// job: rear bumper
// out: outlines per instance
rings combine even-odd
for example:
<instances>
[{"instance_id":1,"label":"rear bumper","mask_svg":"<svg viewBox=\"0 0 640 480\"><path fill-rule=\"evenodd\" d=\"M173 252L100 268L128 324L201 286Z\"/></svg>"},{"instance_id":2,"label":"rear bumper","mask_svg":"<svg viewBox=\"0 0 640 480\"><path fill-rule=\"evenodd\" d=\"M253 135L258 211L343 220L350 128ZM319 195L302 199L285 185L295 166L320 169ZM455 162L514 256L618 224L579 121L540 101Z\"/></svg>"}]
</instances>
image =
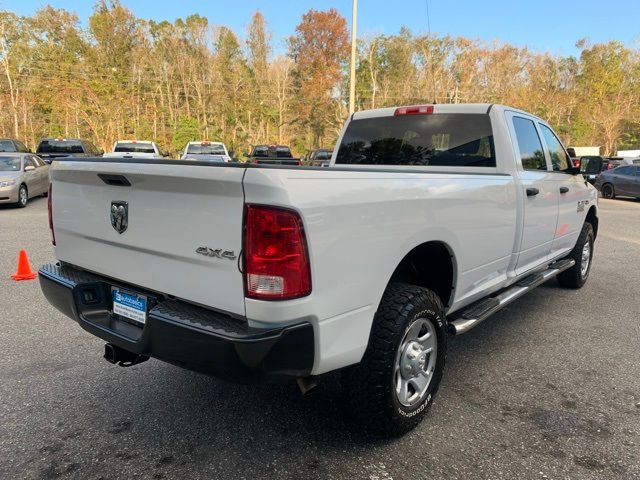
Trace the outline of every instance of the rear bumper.
<instances>
[{"instance_id":1,"label":"rear bumper","mask_svg":"<svg viewBox=\"0 0 640 480\"><path fill-rule=\"evenodd\" d=\"M314 354L314 335L312 325L307 322L274 329L258 329L249 327L246 321L176 300L165 299L158 295L65 265L49 264L40 268L39 277L42 290L48 301L61 312L78 322L83 329L104 340L133 353L153 357L189 369L240 383L250 383L279 378L292 378L308 376L313 368ZM147 322L143 326L122 319L112 314L111 286L116 286L148 296L150 305Z\"/></svg>"}]
</instances>

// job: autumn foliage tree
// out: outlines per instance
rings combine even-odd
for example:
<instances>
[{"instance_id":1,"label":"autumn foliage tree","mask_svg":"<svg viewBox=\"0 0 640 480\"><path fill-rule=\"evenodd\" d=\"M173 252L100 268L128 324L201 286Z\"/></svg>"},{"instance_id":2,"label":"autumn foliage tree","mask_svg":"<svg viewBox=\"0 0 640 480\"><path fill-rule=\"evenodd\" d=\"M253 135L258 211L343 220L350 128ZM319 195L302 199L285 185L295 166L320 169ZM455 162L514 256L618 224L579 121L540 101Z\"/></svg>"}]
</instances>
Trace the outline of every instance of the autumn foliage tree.
<instances>
[{"instance_id":1,"label":"autumn foliage tree","mask_svg":"<svg viewBox=\"0 0 640 480\"><path fill-rule=\"evenodd\" d=\"M338 120L342 120L343 114L339 100L340 92L336 90L340 87L344 67L348 58L349 38L346 21L336 10L318 11L312 9L303 15L301 23L297 26L295 36L290 39L290 55L295 63L295 82L297 90L296 104L299 114L299 123L309 129L312 134L311 142L308 146L321 144L327 130L335 130Z\"/></svg>"},{"instance_id":2,"label":"autumn foliage tree","mask_svg":"<svg viewBox=\"0 0 640 480\"><path fill-rule=\"evenodd\" d=\"M299 155L312 148L333 146L347 113L349 35L346 20L335 10L310 10L303 15L285 50L275 48L268 21L259 11L254 13L240 33L222 25L212 25L207 18L196 14L170 22L139 19L117 0L97 0L88 22L81 23L75 13L46 6L29 17L0 10L0 137L18 137L33 147L44 136L86 137L107 150L117 138L151 139L177 154L189 139L223 140L238 157L256 143L290 144ZM608 155L622 148L640 148L640 51L617 42L594 44L579 40L575 57L554 55L507 44L441 35L416 35L404 27L396 35L362 35L357 48L356 109L420 103L501 102L526 110L550 121L568 145L598 145Z\"/></svg>"}]
</instances>

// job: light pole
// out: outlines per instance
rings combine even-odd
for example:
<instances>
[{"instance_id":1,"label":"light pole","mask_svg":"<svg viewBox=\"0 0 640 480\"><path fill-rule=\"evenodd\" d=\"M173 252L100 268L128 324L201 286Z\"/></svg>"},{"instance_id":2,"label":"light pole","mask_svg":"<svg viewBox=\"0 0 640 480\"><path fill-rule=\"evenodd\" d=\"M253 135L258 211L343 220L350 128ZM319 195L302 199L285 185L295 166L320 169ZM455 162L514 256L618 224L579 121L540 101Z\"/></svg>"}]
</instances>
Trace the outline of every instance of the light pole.
<instances>
[{"instance_id":1,"label":"light pole","mask_svg":"<svg viewBox=\"0 0 640 480\"><path fill-rule=\"evenodd\" d=\"M356 47L357 25L357 0L353 0L352 5L352 20L351 43L350 77L349 109L349 115L355 112L355 76L356 66L355 68L356 60Z\"/></svg>"}]
</instances>

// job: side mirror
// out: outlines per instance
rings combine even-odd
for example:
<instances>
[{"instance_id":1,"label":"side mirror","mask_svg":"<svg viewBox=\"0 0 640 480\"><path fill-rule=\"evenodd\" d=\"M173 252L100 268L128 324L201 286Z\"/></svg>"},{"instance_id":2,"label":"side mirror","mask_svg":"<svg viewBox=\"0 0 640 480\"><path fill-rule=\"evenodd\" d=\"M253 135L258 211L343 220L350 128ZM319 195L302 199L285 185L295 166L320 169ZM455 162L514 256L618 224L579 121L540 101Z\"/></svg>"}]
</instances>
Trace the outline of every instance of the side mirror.
<instances>
[{"instance_id":1,"label":"side mirror","mask_svg":"<svg viewBox=\"0 0 640 480\"><path fill-rule=\"evenodd\" d=\"M25 165L24 171L27 172L34 171L35 169L35 167L31 165L27 165L26 167Z\"/></svg>"}]
</instances>

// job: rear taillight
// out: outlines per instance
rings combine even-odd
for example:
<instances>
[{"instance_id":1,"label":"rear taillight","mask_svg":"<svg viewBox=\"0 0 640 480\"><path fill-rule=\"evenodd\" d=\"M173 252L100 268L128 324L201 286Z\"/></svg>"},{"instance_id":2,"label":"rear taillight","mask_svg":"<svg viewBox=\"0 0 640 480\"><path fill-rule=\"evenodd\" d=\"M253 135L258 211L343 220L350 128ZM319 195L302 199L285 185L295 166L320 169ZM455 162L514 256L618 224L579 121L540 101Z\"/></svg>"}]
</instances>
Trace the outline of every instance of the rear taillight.
<instances>
[{"instance_id":1,"label":"rear taillight","mask_svg":"<svg viewBox=\"0 0 640 480\"><path fill-rule=\"evenodd\" d=\"M49 225L51 233L52 243L55 247L56 244L54 228L53 224L52 201L52 184L50 183L49 182L48 193L47 203L48 207L48 217Z\"/></svg>"},{"instance_id":2,"label":"rear taillight","mask_svg":"<svg viewBox=\"0 0 640 480\"><path fill-rule=\"evenodd\" d=\"M400 107L395 110L394 115L395 116L411 115L432 114L434 113L434 105L423 105L421 106L414 106Z\"/></svg>"},{"instance_id":3,"label":"rear taillight","mask_svg":"<svg viewBox=\"0 0 640 480\"><path fill-rule=\"evenodd\" d=\"M243 246L245 269L245 289L247 297L266 300L282 300L303 297L311 293L311 281L309 260L304 230L301 218L297 212L281 208L256 205L247 205L245 213L244 242Z\"/></svg>"}]
</instances>

